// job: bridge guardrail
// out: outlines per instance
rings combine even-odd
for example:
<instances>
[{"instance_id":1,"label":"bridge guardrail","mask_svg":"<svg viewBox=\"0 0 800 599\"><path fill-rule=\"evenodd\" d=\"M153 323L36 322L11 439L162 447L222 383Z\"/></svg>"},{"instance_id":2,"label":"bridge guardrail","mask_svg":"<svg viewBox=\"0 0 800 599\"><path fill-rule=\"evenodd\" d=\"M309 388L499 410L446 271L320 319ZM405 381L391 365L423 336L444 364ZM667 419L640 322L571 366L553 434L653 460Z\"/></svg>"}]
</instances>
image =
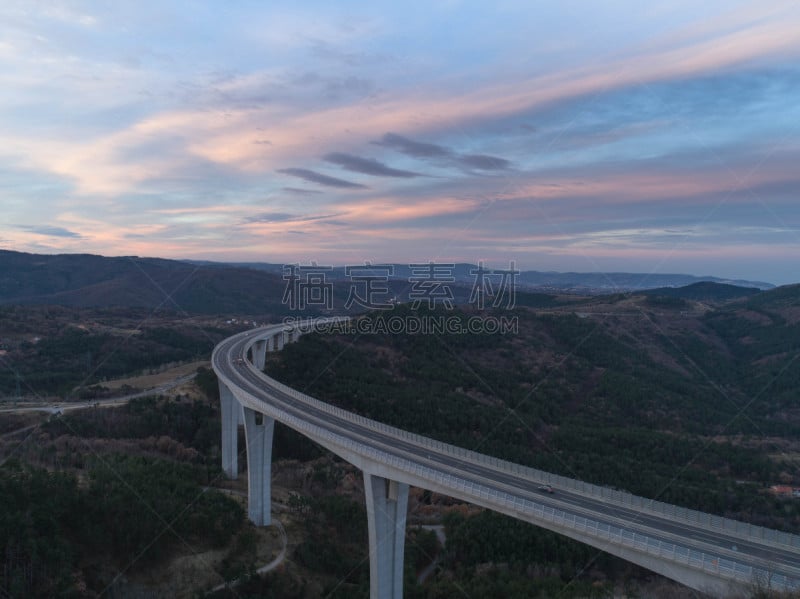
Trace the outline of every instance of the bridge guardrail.
<instances>
[{"instance_id":1,"label":"bridge guardrail","mask_svg":"<svg viewBox=\"0 0 800 599\"><path fill-rule=\"evenodd\" d=\"M703 552L658 539L611 524L601 522L498 490L428 467L339 435L317 425L303 420L276 407L270 408L282 414L281 419L290 422L300 430L306 430L312 436L349 449L358 454L367 455L379 463L386 464L415 476L431 480L462 493L464 498L482 499L497 505L502 505L521 514L563 526L597 539L615 543L698 570L717 575L740 583L749 584L758 581L768 581L772 588L788 591L800 590L800 581L781 574L776 574L717 555Z\"/></svg>"},{"instance_id":2,"label":"bridge guardrail","mask_svg":"<svg viewBox=\"0 0 800 599\"><path fill-rule=\"evenodd\" d=\"M632 494L532 468L448 444L386 425L377 423L382 431L421 445L431 447L448 454L466 459L528 479L540 484L545 484L613 502L619 505L703 526L710 530L727 532L745 539L756 539L787 547L800 548L800 535L779 531L654 500Z\"/></svg>"}]
</instances>

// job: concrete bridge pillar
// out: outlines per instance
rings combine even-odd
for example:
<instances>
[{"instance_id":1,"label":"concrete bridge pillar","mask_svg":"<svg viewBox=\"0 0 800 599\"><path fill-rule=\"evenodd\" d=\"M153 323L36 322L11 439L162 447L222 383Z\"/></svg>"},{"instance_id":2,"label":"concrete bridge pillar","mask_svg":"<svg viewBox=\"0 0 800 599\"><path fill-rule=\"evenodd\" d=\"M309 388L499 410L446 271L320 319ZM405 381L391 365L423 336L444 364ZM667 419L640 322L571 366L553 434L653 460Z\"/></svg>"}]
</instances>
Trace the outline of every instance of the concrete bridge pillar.
<instances>
[{"instance_id":1,"label":"concrete bridge pillar","mask_svg":"<svg viewBox=\"0 0 800 599\"><path fill-rule=\"evenodd\" d=\"M266 353L267 349L267 340L262 339L255 342L252 349L253 364L259 371L263 371L265 366Z\"/></svg>"},{"instance_id":2,"label":"concrete bridge pillar","mask_svg":"<svg viewBox=\"0 0 800 599\"><path fill-rule=\"evenodd\" d=\"M220 381L219 386L221 409L221 422L222 436L221 440L222 470L229 479L236 479L238 475L238 428L242 407L226 385Z\"/></svg>"},{"instance_id":3,"label":"concrete bridge pillar","mask_svg":"<svg viewBox=\"0 0 800 599\"><path fill-rule=\"evenodd\" d=\"M256 526L268 526L271 522L271 457L274 427L274 419L244 406L244 422L247 447L248 493L248 517Z\"/></svg>"},{"instance_id":4,"label":"concrete bridge pillar","mask_svg":"<svg viewBox=\"0 0 800 599\"><path fill-rule=\"evenodd\" d=\"M276 335L276 351L280 351L283 349L285 342L286 337L286 333L282 331Z\"/></svg>"},{"instance_id":5,"label":"concrete bridge pillar","mask_svg":"<svg viewBox=\"0 0 800 599\"><path fill-rule=\"evenodd\" d=\"M405 531L408 497L408 484L398 482L364 472L364 481L368 522L369 553L370 559L370 599L403 599L403 570Z\"/></svg>"}]
</instances>

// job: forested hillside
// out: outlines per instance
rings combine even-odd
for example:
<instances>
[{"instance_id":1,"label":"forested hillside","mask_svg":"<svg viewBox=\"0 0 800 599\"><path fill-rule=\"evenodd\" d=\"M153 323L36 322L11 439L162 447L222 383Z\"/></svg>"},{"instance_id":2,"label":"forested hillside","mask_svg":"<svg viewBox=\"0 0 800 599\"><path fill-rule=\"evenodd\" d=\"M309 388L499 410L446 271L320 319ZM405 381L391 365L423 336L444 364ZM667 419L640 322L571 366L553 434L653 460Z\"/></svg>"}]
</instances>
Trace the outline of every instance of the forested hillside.
<instances>
[{"instance_id":1,"label":"forested hillside","mask_svg":"<svg viewBox=\"0 0 800 599\"><path fill-rule=\"evenodd\" d=\"M800 379L800 288L751 294L713 309L704 303L678 297L615 295L547 308L520 308L503 316L518 318L519 334L382 334L310 335L270 356L266 370L270 375L309 394L377 420L490 455L688 507L783 530L800 532L800 502L772 497L766 487L778 483L800 485L796 456L800 453L800 420L798 414ZM602 572L618 584L631 576L623 563L526 524L495 514L467 517L455 513L447 518L446 576L435 579L426 597L454 597L458 588L480 589L484 594L520 597L576 592L589 572ZM472 310L446 313L464 320L477 316ZM393 315L417 317L425 315L400 307ZM587 596L604 591L602 586L582 591Z\"/></svg>"},{"instance_id":2,"label":"forested hillside","mask_svg":"<svg viewBox=\"0 0 800 599\"><path fill-rule=\"evenodd\" d=\"M518 335L319 335L305 337L273 358L267 370L278 379L361 414L458 445L533 466L666 501L787 530L800 531L800 511L795 504L776 503L763 489L778 482L800 484L795 462L800 429L797 411L800 376L798 319L792 320L798 295L787 306L744 303L692 314L679 309L654 309L646 299L619 296L591 305L587 313L516 311L520 330Z\"/></svg>"}]
</instances>

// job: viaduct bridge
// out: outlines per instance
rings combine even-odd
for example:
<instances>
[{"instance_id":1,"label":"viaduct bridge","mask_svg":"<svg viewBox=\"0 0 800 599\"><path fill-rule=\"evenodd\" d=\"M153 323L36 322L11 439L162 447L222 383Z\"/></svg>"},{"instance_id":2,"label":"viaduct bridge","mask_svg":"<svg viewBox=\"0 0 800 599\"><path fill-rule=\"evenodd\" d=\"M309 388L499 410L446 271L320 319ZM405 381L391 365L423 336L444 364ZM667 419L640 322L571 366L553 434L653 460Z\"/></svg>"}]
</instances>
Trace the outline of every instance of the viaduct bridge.
<instances>
[{"instance_id":1,"label":"viaduct bridge","mask_svg":"<svg viewBox=\"0 0 800 599\"><path fill-rule=\"evenodd\" d=\"M388 426L330 405L299 392L263 374L266 352L281 350L287 342L295 341L310 328L299 323L267 326L237 334L221 342L213 351L212 364L219 379L222 416L222 457L224 474L233 479L238 475L237 428L244 424L248 470L248 517L257 525L270 525L270 492L272 436L276 420L303 434L363 471L367 510L370 565L370 590L372 599L402 598L403 560L408 491L411 485L457 498L520 519L567 536L644 567L693 588L720 597L734 596L753 585L780 591L800 591L800 536L789 534L656 501L518 465ZM558 491L549 495L538 488L549 484Z\"/></svg>"}]
</instances>

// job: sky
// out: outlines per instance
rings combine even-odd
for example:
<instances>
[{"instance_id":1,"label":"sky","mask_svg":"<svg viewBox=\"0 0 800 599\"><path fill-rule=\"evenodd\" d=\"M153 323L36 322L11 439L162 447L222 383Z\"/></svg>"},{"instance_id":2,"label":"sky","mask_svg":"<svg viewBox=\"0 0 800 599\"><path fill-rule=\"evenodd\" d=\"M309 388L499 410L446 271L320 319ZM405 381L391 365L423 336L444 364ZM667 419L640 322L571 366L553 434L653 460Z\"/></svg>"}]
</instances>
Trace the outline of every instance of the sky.
<instances>
[{"instance_id":1,"label":"sky","mask_svg":"<svg viewBox=\"0 0 800 599\"><path fill-rule=\"evenodd\" d=\"M784 283L800 282L800 2L635 2L445 1L375 2L150 1L80 2L2 0L0 16L0 248L38 253L77 253L330 265L394 262L467 262L540 271L683 273Z\"/></svg>"}]
</instances>

